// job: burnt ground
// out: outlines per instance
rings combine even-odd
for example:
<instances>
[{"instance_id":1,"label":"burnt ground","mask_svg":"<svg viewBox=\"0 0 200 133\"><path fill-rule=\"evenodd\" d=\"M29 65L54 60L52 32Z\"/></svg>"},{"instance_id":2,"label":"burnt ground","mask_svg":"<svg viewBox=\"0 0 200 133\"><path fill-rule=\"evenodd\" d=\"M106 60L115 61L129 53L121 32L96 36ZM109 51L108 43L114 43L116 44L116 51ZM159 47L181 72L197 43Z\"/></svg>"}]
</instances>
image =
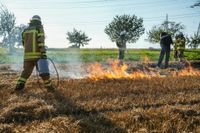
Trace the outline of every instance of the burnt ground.
<instances>
[{"instance_id":1,"label":"burnt ground","mask_svg":"<svg viewBox=\"0 0 200 133\"><path fill-rule=\"evenodd\" d=\"M49 92L42 86L38 85L37 79L34 75L29 79L23 92L19 93L12 93L20 73L18 71L14 71L7 65L1 65L0 70L0 132L19 132L30 133L34 132L47 133L45 132L60 133L66 132L73 133L149 133L166 133L185 132L200 133L200 78L198 75L190 76L179 76L175 77L168 75L164 77L141 78L135 79L127 79L123 78L119 79L109 79L93 80L88 78L78 79L60 78L60 85L55 92ZM152 63L150 68L140 64L135 65L129 64L129 71L134 71L135 69L146 70L147 68L150 70L154 70L154 64ZM179 65L171 63L169 70L174 69L179 70L180 69L174 66ZM195 62L190 65L199 69L199 62Z\"/></svg>"}]
</instances>

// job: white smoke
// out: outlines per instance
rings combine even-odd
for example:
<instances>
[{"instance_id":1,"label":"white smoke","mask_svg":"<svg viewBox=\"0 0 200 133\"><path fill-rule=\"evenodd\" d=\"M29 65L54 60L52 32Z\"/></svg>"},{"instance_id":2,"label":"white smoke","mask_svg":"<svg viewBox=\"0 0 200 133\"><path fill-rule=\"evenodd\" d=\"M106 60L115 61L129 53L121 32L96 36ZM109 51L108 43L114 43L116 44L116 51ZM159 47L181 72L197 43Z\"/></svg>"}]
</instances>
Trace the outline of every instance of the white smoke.
<instances>
[{"instance_id":1,"label":"white smoke","mask_svg":"<svg viewBox=\"0 0 200 133\"><path fill-rule=\"evenodd\" d=\"M21 50L17 50L15 53L14 51L10 57L8 62L10 62L10 69L14 71L18 72L22 71L23 67L23 51Z\"/></svg>"},{"instance_id":2,"label":"white smoke","mask_svg":"<svg viewBox=\"0 0 200 133\"><path fill-rule=\"evenodd\" d=\"M70 49L70 54L66 54L65 57L62 57L62 61L65 63L59 63L59 59L60 55L58 56L54 55L47 58L52 58L53 63L49 60L49 68L51 76L55 77L57 76L56 69L57 69L59 76L59 77L77 79L86 77L87 75L86 68L85 70L84 65L82 62L80 54L80 50L78 49ZM19 52L14 53L14 55L10 56L9 60L10 64L9 62L10 69L16 72L21 73L23 69L23 63L24 59L23 58L23 54L24 54L22 50L17 51ZM32 75L36 75L36 69L34 69ZM54 68L53 62L55 65L55 67ZM69 52L69 50L65 51L68 52Z\"/></svg>"},{"instance_id":3,"label":"white smoke","mask_svg":"<svg viewBox=\"0 0 200 133\"><path fill-rule=\"evenodd\" d=\"M69 55L64 57L64 62L67 62L63 64L64 63L57 63L55 64L57 71L58 69L59 77L70 78L76 79L79 78L84 78L86 75L87 74L85 69L84 68L81 60L80 55L79 49L70 49L70 54L66 54ZM49 67L51 75L55 76L56 74L55 69L51 61L50 60Z\"/></svg>"}]
</instances>

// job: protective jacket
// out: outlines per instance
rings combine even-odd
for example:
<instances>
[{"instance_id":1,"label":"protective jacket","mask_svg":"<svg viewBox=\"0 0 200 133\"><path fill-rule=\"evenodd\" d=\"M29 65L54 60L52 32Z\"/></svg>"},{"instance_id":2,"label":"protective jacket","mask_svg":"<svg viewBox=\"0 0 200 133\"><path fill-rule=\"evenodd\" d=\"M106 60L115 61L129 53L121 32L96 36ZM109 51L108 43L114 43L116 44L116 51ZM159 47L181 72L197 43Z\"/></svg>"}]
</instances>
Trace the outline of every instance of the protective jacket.
<instances>
[{"instance_id":1,"label":"protective jacket","mask_svg":"<svg viewBox=\"0 0 200 133\"><path fill-rule=\"evenodd\" d=\"M171 36L169 35L165 35L160 38L160 42L161 48L165 50L166 51L170 51L170 46L173 42Z\"/></svg>"},{"instance_id":2,"label":"protective jacket","mask_svg":"<svg viewBox=\"0 0 200 133\"><path fill-rule=\"evenodd\" d=\"M176 39L175 42L175 46L176 50L184 50L185 49L185 45L186 39L184 38L185 37L181 38L180 37Z\"/></svg>"},{"instance_id":3,"label":"protective jacket","mask_svg":"<svg viewBox=\"0 0 200 133\"><path fill-rule=\"evenodd\" d=\"M43 27L39 21L31 21L28 27L28 28L25 29L22 34L22 43L24 47L24 60L33 60L41 58L42 56L46 56L46 52L44 43L45 37L45 36L44 32Z\"/></svg>"}]
</instances>

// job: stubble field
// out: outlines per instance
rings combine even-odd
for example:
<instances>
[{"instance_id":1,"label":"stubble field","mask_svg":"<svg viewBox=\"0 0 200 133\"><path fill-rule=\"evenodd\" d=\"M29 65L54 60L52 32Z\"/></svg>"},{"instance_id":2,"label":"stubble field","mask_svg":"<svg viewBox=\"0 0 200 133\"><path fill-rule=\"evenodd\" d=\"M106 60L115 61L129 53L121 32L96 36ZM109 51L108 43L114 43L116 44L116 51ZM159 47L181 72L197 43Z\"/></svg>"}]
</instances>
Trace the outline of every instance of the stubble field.
<instances>
[{"instance_id":1,"label":"stubble field","mask_svg":"<svg viewBox=\"0 0 200 133\"><path fill-rule=\"evenodd\" d=\"M11 93L15 86L16 81L19 76L20 72L9 70L11 69L6 66L1 67L0 80L0 132L31 132L29 133L36 132L45 133L49 132L56 133L125 133L173 133L186 132L200 133L200 78L198 74L181 74L162 76L127 78L110 79L106 78L97 79L91 78L76 79L62 78L60 80L60 85L55 92L47 92L46 88L38 86L37 77L33 76L27 82L26 87L23 93Z\"/></svg>"}]
</instances>

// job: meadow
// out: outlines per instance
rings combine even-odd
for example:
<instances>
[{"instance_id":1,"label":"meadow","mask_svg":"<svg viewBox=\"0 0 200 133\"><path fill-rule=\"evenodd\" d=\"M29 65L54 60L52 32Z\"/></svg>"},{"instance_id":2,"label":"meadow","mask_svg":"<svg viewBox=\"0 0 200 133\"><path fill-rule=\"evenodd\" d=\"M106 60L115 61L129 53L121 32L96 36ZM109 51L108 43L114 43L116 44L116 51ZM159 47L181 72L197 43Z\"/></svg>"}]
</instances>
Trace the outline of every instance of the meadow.
<instances>
[{"instance_id":1,"label":"meadow","mask_svg":"<svg viewBox=\"0 0 200 133\"><path fill-rule=\"evenodd\" d=\"M54 62L59 63L78 62L84 62L82 63L91 62L105 62L109 59L117 59L118 57L118 49L67 49L69 48L63 49L51 49L53 48L49 49L48 50L47 54L49 58L53 59ZM125 61L139 61L144 59L144 57L148 57L150 61L157 61L159 57L160 50L158 49L127 49L127 50L125 54ZM23 50L21 49L15 49L17 50L13 54L9 54L7 50L1 48L0 51L0 64L9 63L21 63L23 60ZM188 60L199 60L200 58L200 51L198 48L197 50L187 49L185 52L185 58ZM173 60L173 49L171 52L170 60Z\"/></svg>"}]
</instances>

